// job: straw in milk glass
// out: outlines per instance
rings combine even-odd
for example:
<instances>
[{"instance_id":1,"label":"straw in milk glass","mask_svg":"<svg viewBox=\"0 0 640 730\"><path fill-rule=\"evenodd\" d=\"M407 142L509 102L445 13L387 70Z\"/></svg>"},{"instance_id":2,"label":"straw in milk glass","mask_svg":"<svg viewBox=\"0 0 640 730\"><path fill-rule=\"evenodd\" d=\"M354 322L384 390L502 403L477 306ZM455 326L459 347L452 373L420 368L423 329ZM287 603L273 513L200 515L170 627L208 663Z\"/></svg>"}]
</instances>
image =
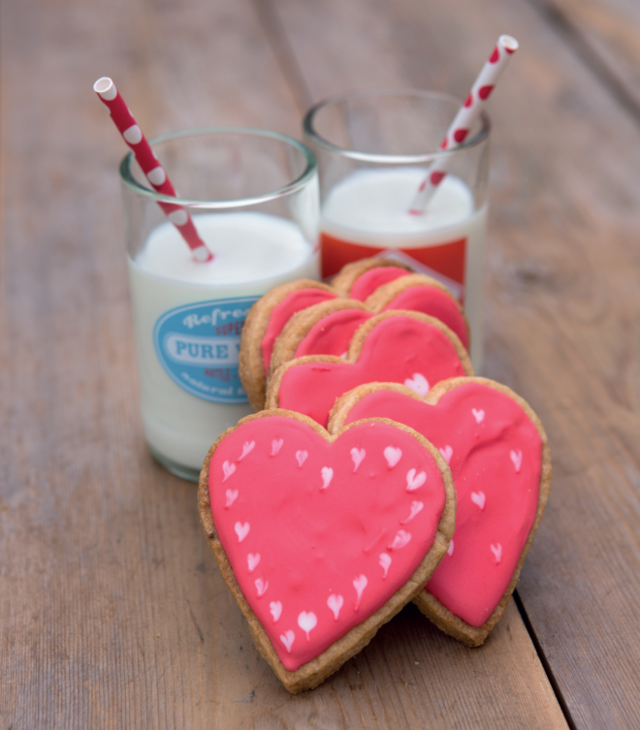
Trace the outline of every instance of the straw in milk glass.
<instances>
[{"instance_id":1,"label":"straw in milk glass","mask_svg":"<svg viewBox=\"0 0 640 730\"><path fill-rule=\"evenodd\" d=\"M460 109L450 126L440 146L440 150L452 150L464 143L472 125L479 115L485 102L492 92L499 77L512 54L518 49L519 45L516 39L507 35L501 35L492 53L476 79L464 104ZM413 215L423 215L431 198L447 173L446 166L448 161L444 158L433 163L427 175L421 183L417 193L410 206L409 213Z\"/></svg>"},{"instance_id":2,"label":"straw in milk glass","mask_svg":"<svg viewBox=\"0 0 640 730\"><path fill-rule=\"evenodd\" d=\"M107 108L115 125L130 148L150 184L157 192L170 197L178 198L174 187L117 89L113 81L108 77L102 77L96 81L93 88ZM198 233L191 217L186 209L178 204L159 202L160 207L168 218L176 227L191 250L195 261L202 262L211 261L214 257Z\"/></svg>"}]
</instances>

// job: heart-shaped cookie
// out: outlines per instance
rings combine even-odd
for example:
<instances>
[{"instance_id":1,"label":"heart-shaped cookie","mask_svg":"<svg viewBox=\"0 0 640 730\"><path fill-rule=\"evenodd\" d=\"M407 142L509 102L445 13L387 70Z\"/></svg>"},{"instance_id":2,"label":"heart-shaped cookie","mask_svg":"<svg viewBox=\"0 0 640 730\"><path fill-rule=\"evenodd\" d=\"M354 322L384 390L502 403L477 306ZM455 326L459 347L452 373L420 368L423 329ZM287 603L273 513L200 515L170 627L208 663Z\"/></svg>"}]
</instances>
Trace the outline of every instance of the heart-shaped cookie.
<instances>
[{"instance_id":1,"label":"heart-shaped cookie","mask_svg":"<svg viewBox=\"0 0 640 730\"><path fill-rule=\"evenodd\" d=\"M421 312L438 318L453 330L467 349L469 341L468 324L459 304L445 286L433 278L417 274L383 259L367 259L347 266L336 278L339 288L329 286L308 280L301 280L276 287L254 304L243 327L240 352L239 371L243 386L253 407L258 410L264 406L266 381L274 348L286 324L297 314L319 303L348 298L350 289L354 292L353 300L363 298L363 306L373 314L390 310L408 310ZM329 350L321 354L343 354ZM348 341L351 333L342 337Z\"/></svg>"},{"instance_id":2,"label":"heart-shaped cookie","mask_svg":"<svg viewBox=\"0 0 640 730\"><path fill-rule=\"evenodd\" d=\"M210 450L202 470L199 489L199 507L203 526L224 578L247 619L257 647L289 691L296 692L316 686L370 641L378 629L420 592L446 552L454 526L455 495L449 469L436 448L411 429L379 418L352 425L331 435L305 416L287 411L266 411L241 420L237 426L224 432Z\"/></svg>"},{"instance_id":3,"label":"heart-shaped cookie","mask_svg":"<svg viewBox=\"0 0 640 730\"><path fill-rule=\"evenodd\" d=\"M527 403L507 387L483 378L458 378L437 384L424 399L403 386L376 384L360 387L342 397L332 412L329 428L337 428L362 418L383 417L409 425L437 446L451 468L457 493L456 529L448 553L421 594L415 601L422 611L443 630L470 646L480 645L501 617L516 585L523 563L541 519L548 497L551 478L551 464L546 435L540 421Z\"/></svg>"},{"instance_id":4,"label":"heart-shaped cookie","mask_svg":"<svg viewBox=\"0 0 640 730\"><path fill-rule=\"evenodd\" d=\"M423 394L438 381L453 377L474 374L466 351L456 336L438 320L420 313L391 311L374 316L359 327L350 343L346 359L330 356L315 355L293 359L282 365L269 377L266 402L268 408L285 408L303 413L324 426L335 401L339 396L363 383L394 382L414 387Z\"/></svg>"}]
</instances>

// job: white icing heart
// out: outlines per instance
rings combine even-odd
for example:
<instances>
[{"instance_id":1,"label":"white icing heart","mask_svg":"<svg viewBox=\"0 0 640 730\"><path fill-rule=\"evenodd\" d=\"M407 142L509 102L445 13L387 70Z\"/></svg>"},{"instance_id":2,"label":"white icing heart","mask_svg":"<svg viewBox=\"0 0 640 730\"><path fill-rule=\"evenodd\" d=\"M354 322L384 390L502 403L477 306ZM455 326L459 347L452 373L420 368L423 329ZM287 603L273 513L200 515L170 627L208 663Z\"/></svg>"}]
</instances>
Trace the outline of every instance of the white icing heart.
<instances>
[{"instance_id":1,"label":"white icing heart","mask_svg":"<svg viewBox=\"0 0 640 730\"><path fill-rule=\"evenodd\" d=\"M278 621L281 615L282 611L282 603L279 601L272 601L269 605L271 614L273 618L274 623Z\"/></svg>"},{"instance_id":2,"label":"white icing heart","mask_svg":"<svg viewBox=\"0 0 640 730\"><path fill-rule=\"evenodd\" d=\"M250 530L250 526L248 522L243 524L239 522L235 522L234 529L238 537L239 542L242 542L246 537Z\"/></svg>"},{"instance_id":3,"label":"white icing heart","mask_svg":"<svg viewBox=\"0 0 640 730\"><path fill-rule=\"evenodd\" d=\"M426 482L427 476L424 471L416 473L418 471L414 468L408 472L406 477L407 483L406 491L414 491L421 487Z\"/></svg>"},{"instance_id":4,"label":"white icing heart","mask_svg":"<svg viewBox=\"0 0 640 730\"><path fill-rule=\"evenodd\" d=\"M271 445L272 449L271 450L271 456L275 456L280 450L283 444L283 439L277 439L279 440L273 439Z\"/></svg>"},{"instance_id":5,"label":"white icing heart","mask_svg":"<svg viewBox=\"0 0 640 730\"><path fill-rule=\"evenodd\" d=\"M484 493L480 491L481 492L471 492L471 501L475 504L482 510L484 509L486 498Z\"/></svg>"},{"instance_id":6,"label":"white icing heart","mask_svg":"<svg viewBox=\"0 0 640 730\"><path fill-rule=\"evenodd\" d=\"M338 620L339 614L344 602L343 596L341 595L331 594L327 600L327 604L333 613L336 621Z\"/></svg>"},{"instance_id":7,"label":"white icing heart","mask_svg":"<svg viewBox=\"0 0 640 730\"><path fill-rule=\"evenodd\" d=\"M516 473L519 473L521 468L523 456L521 449L517 451L511 450L510 457L514 465Z\"/></svg>"},{"instance_id":8,"label":"white icing heart","mask_svg":"<svg viewBox=\"0 0 640 730\"><path fill-rule=\"evenodd\" d=\"M298 467L302 467L308 456L308 452L303 450L299 450L301 451L297 451L295 455L298 463Z\"/></svg>"},{"instance_id":9,"label":"white icing heart","mask_svg":"<svg viewBox=\"0 0 640 730\"><path fill-rule=\"evenodd\" d=\"M454 552L454 541L452 540L451 539L449 547L447 551L447 555L452 556Z\"/></svg>"},{"instance_id":10,"label":"white icing heart","mask_svg":"<svg viewBox=\"0 0 640 730\"><path fill-rule=\"evenodd\" d=\"M249 553L247 557L248 567L249 572L253 572L257 566L260 562L261 556L257 553L255 554Z\"/></svg>"},{"instance_id":11,"label":"white icing heart","mask_svg":"<svg viewBox=\"0 0 640 730\"><path fill-rule=\"evenodd\" d=\"M391 558L387 553L382 553L379 557L379 563L381 567L382 567L384 571L383 578L387 577L388 570L392 562Z\"/></svg>"},{"instance_id":12,"label":"white icing heart","mask_svg":"<svg viewBox=\"0 0 640 730\"><path fill-rule=\"evenodd\" d=\"M449 445L445 445L444 447L439 449L440 452L443 457L449 466L453 452L453 448Z\"/></svg>"},{"instance_id":13,"label":"white icing heart","mask_svg":"<svg viewBox=\"0 0 640 730\"><path fill-rule=\"evenodd\" d=\"M354 463L354 474L366 456L366 452L364 448L359 448L355 447L351 449L351 456Z\"/></svg>"},{"instance_id":14,"label":"white icing heart","mask_svg":"<svg viewBox=\"0 0 640 730\"><path fill-rule=\"evenodd\" d=\"M405 520L401 521L401 524L406 524L412 520L424 507L423 503L419 501L413 501L411 507L411 511L409 516Z\"/></svg>"},{"instance_id":15,"label":"white icing heart","mask_svg":"<svg viewBox=\"0 0 640 730\"><path fill-rule=\"evenodd\" d=\"M255 584L257 591L258 597L262 597L268 588L269 584L268 581L264 581L261 577L255 580Z\"/></svg>"},{"instance_id":16,"label":"white icing heart","mask_svg":"<svg viewBox=\"0 0 640 730\"><path fill-rule=\"evenodd\" d=\"M236 470L236 465L227 461L223 462L223 475L224 473L223 484Z\"/></svg>"},{"instance_id":17,"label":"white icing heart","mask_svg":"<svg viewBox=\"0 0 640 730\"><path fill-rule=\"evenodd\" d=\"M428 381L421 373L414 373L412 378L405 380L404 385L408 387L422 397L426 396L430 388Z\"/></svg>"},{"instance_id":18,"label":"white icing heart","mask_svg":"<svg viewBox=\"0 0 640 730\"><path fill-rule=\"evenodd\" d=\"M402 457L402 453L401 449L395 447L389 446L384 449L384 456L388 464L389 468L394 468Z\"/></svg>"},{"instance_id":19,"label":"white icing heart","mask_svg":"<svg viewBox=\"0 0 640 730\"><path fill-rule=\"evenodd\" d=\"M362 574L352 581L357 594L357 599L356 603L355 610L358 610L362 594L368 583L368 581L365 575Z\"/></svg>"},{"instance_id":20,"label":"white icing heart","mask_svg":"<svg viewBox=\"0 0 640 730\"><path fill-rule=\"evenodd\" d=\"M321 471L323 484L322 485L323 490L327 488L331 482L334 474L333 469L329 467L322 467Z\"/></svg>"},{"instance_id":21,"label":"white icing heart","mask_svg":"<svg viewBox=\"0 0 640 730\"><path fill-rule=\"evenodd\" d=\"M397 550L402 548L408 544L411 539L411 534L408 532L403 530L399 530L394 539L391 545L388 546L388 549L393 550Z\"/></svg>"},{"instance_id":22,"label":"white icing heart","mask_svg":"<svg viewBox=\"0 0 640 730\"><path fill-rule=\"evenodd\" d=\"M280 639L286 648L289 654L291 652L291 648L293 643L295 639L295 635L292 630L288 630L285 634L280 636Z\"/></svg>"},{"instance_id":23,"label":"white icing heart","mask_svg":"<svg viewBox=\"0 0 640 730\"><path fill-rule=\"evenodd\" d=\"M476 410L478 409L472 408L472 412L477 424L479 424L484 420L485 416L485 411L482 409Z\"/></svg>"},{"instance_id":24,"label":"white icing heart","mask_svg":"<svg viewBox=\"0 0 640 730\"><path fill-rule=\"evenodd\" d=\"M317 623L317 619L316 615L312 612L307 612L309 613L303 611L299 614L298 619L298 624L301 629L305 632L307 636L307 640L310 641L309 633L312 629L316 627Z\"/></svg>"},{"instance_id":25,"label":"white icing heart","mask_svg":"<svg viewBox=\"0 0 640 730\"><path fill-rule=\"evenodd\" d=\"M255 446L255 441L250 441L252 442L245 442L243 445L243 450L241 455L238 459L238 461L242 461L242 459L252 451Z\"/></svg>"},{"instance_id":26,"label":"white icing heart","mask_svg":"<svg viewBox=\"0 0 640 730\"><path fill-rule=\"evenodd\" d=\"M500 543L499 543L495 545L491 544L490 548L494 556L497 565L501 562L502 551L502 547Z\"/></svg>"},{"instance_id":27,"label":"white icing heart","mask_svg":"<svg viewBox=\"0 0 640 730\"><path fill-rule=\"evenodd\" d=\"M232 490L228 489L226 492L226 503L225 507L230 507L234 502L237 498L239 493L238 490Z\"/></svg>"}]
</instances>

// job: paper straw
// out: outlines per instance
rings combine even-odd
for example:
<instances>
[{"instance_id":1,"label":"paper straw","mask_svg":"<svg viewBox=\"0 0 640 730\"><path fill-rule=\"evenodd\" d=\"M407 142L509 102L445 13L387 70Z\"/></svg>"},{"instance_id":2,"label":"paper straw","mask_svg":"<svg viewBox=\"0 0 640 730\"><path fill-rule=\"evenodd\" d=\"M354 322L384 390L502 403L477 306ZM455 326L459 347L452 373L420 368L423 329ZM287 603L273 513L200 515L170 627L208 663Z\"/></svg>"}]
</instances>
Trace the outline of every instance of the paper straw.
<instances>
[{"instance_id":1,"label":"paper straw","mask_svg":"<svg viewBox=\"0 0 640 730\"><path fill-rule=\"evenodd\" d=\"M178 197L173 185L113 82L109 77L102 77L96 81L93 87L98 96L107 108L115 125L134 154L137 161L150 184L157 192L170 197ZM177 204L159 202L158 204L168 218L176 227L191 250L195 261L204 262L213 260L213 255L199 236L191 217L185 208Z\"/></svg>"},{"instance_id":2,"label":"paper straw","mask_svg":"<svg viewBox=\"0 0 640 730\"><path fill-rule=\"evenodd\" d=\"M441 150L452 150L461 145L466 138L472 125L479 115L485 102L492 92L499 77L512 54L518 49L519 45L516 39L507 35L501 35L492 53L476 79L464 104L460 109L447 131L440 147ZM422 182L409 210L410 215L423 215L432 196L447 173L446 166L448 160L444 159L432 164L428 174Z\"/></svg>"}]
</instances>

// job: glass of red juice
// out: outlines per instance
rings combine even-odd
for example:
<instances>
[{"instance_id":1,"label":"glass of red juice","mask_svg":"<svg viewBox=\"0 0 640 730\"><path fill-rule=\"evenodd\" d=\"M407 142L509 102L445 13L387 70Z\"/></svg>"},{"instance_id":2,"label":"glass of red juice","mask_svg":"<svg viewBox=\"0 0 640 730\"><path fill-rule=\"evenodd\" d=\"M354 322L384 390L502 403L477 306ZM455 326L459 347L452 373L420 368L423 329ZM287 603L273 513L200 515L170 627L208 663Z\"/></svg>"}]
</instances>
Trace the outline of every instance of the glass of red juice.
<instances>
[{"instance_id":1,"label":"glass of red juice","mask_svg":"<svg viewBox=\"0 0 640 730\"><path fill-rule=\"evenodd\" d=\"M371 90L348 93L322 101L309 110L303 121L305 140L318 158L322 203L321 225L322 273L327 280L349 262L372 256L395 259L443 282L463 305L471 328L471 358L476 372L481 369L484 251L486 228L490 121L484 112L473 125L464 143L455 149L442 151L440 145L463 100L439 92L410 90ZM409 213L414 196L435 162L448 171L421 216Z\"/></svg>"}]
</instances>

